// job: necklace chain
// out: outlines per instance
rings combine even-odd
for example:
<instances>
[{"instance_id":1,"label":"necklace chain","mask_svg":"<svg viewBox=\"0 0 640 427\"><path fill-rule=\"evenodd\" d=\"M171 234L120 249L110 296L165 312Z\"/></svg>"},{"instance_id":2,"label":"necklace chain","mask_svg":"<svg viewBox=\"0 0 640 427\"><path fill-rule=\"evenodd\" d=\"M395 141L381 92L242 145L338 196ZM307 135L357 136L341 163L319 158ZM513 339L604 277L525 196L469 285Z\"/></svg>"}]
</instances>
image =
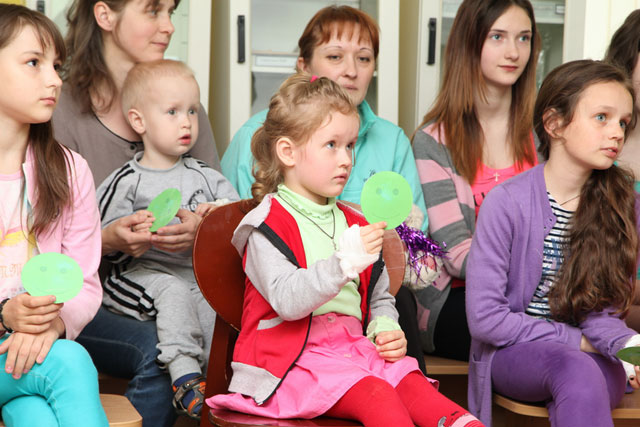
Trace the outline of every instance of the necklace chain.
<instances>
[{"instance_id":1,"label":"necklace chain","mask_svg":"<svg viewBox=\"0 0 640 427\"><path fill-rule=\"evenodd\" d=\"M333 221L333 226L331 234L327 233L322 227L305 214L290 203L283 197L280 198L293 209L307 219L321 231L325 235L330 239L333 245L334 249L337 249L336 245L334 241L335 234L336 228L335 214L332 208L331 212Z\"/></svg>"},{"instance_id":2,"label":"necklace chain","mask_svg":"<svg viewBox=\"0 0 640 427\"><path fill-rule=\"evenodd\" d=\"M576 199L581 195L579 194L576 195L565 201L561 203L559 203L559 206L562 206L566 204L571 201L575 200Z\"/></svg>"}]
</instances>

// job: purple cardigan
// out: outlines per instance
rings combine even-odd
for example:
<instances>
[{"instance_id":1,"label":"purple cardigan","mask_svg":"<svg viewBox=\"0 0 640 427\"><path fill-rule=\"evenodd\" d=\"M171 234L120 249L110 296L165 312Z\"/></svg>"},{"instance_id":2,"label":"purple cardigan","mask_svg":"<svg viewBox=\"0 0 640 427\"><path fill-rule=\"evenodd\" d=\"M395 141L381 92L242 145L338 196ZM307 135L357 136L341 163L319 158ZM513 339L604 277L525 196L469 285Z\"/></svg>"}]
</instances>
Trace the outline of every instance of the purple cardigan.
<instances>
[{"instance_id":1,"label":"purple cardigan","mask_svg":"<svg viewBox=\"0 0 640 427\"><path fill-rule=\"evenodd\" d=\"M592 345L604 355L615 361L615 354L636 332L628 328L620 317L609 315L610 311L593 312L577 327L562 323L535 318L524 313L541 278L544 239L555 223L556 219L549 204L543 172L543 163L494 188L485 199L479 216L467 263L466 308L469 328L472 338L469 371L469 410L487 426L491 425L492 388L491 383L491 363L497 348L530 341L556 341L579 349L582 334L588 338ZM640 212L640 201L636 197L636 217Z\"/></svg>"}]
</instances>

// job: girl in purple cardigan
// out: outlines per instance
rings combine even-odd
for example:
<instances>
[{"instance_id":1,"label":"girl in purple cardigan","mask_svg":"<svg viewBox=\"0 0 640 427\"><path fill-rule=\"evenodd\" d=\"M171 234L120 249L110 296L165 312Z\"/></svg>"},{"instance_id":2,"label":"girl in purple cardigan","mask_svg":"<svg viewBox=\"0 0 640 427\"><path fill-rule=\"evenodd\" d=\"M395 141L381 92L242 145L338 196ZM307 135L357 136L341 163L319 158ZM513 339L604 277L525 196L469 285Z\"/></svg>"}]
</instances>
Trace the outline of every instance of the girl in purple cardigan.
<instances>
[{"instance_id":1,"label":"girl in purple cardigan","mask_svg":"<svg viewBox=\"0 0 640 427\"><path fill-rule=\"evenodd\" d=\"M618 404L624 392L626 381L638 389L640 370L616 358L616 352L622 348L640 344L640 335L626 327L623 320L632 299L638 251L638 218L640 206L633 189L633 177L626 171L614 165L627 133L635 125L633 89L621 70L601 62L585 60L564 64L548 75L540 90L534 112L534 128L541 141L540 151L546 162L496 187L487 197L480 212L467 266L467 313L472 340L469 377L469 409L487 425L491 423L491 390L522 401L546 403L552 426L613 426L610 410Z\"/></svg>"}]
</instances>

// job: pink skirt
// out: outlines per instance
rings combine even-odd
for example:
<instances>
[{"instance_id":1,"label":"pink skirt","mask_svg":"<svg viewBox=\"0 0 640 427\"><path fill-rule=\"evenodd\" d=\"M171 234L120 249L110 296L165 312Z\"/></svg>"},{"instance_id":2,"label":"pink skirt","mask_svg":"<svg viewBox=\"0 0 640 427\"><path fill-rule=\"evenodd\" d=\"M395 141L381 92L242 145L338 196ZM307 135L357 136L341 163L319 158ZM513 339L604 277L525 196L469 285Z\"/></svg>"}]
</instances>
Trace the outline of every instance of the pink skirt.
<instances>
[{"instance_id":1,"label":"pink skirt","mask_svg":"<svg viewBox=\"0 0 640 427\"><path fill-rule=\"evenodd\" d=\"M211 408L227 409L239 412L274 418L313 418L323 414L333 406L352 386L365 377L374 376L385 380L394 387L409 373L415 371L420 372L416 360L409 356L395 362L387 362L378 355L375 345L362 334L362 325L356 317L330 313L313 318L306 347L275 393L262 405L258 406L252 398L238 393L213 396L206 401Z\"/></svg>"}]
</instances>

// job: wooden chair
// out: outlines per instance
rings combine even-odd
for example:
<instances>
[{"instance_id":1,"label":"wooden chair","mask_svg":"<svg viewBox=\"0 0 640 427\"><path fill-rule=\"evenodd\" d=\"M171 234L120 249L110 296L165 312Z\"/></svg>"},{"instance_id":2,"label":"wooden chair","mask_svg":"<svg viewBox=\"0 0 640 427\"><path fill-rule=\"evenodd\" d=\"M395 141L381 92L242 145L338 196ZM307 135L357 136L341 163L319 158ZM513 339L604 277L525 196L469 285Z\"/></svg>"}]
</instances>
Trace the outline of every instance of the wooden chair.
<instances>
[{"instance_id":1,"label":"wooden chair","mask_svg":"<svg viewBox=\"0 0 640 427\"><path fill-rule=\"evenodd\" d=\"M232 358L234 342L240 327L243 303L245 274L242 268L242 261L236 250L231 244L231 237L238 223L255 205L251 200L243 200L219 208L205 217L201 223L196 235L193 252L193 263L195 276L202 292L217 314L207 374L206 397L227 393L231 370L230 365ZM351 421L321 417L310 420L297 419L291 420L266 418L229 411L211 410L205 405L202 410L201 426L275 426L356 426L360 424ZM402 250L402 243L395 231L387 231L384 238L383 251L394 293L400 287L404 273L404 256Z\"/></svg>"}]
</instances>

